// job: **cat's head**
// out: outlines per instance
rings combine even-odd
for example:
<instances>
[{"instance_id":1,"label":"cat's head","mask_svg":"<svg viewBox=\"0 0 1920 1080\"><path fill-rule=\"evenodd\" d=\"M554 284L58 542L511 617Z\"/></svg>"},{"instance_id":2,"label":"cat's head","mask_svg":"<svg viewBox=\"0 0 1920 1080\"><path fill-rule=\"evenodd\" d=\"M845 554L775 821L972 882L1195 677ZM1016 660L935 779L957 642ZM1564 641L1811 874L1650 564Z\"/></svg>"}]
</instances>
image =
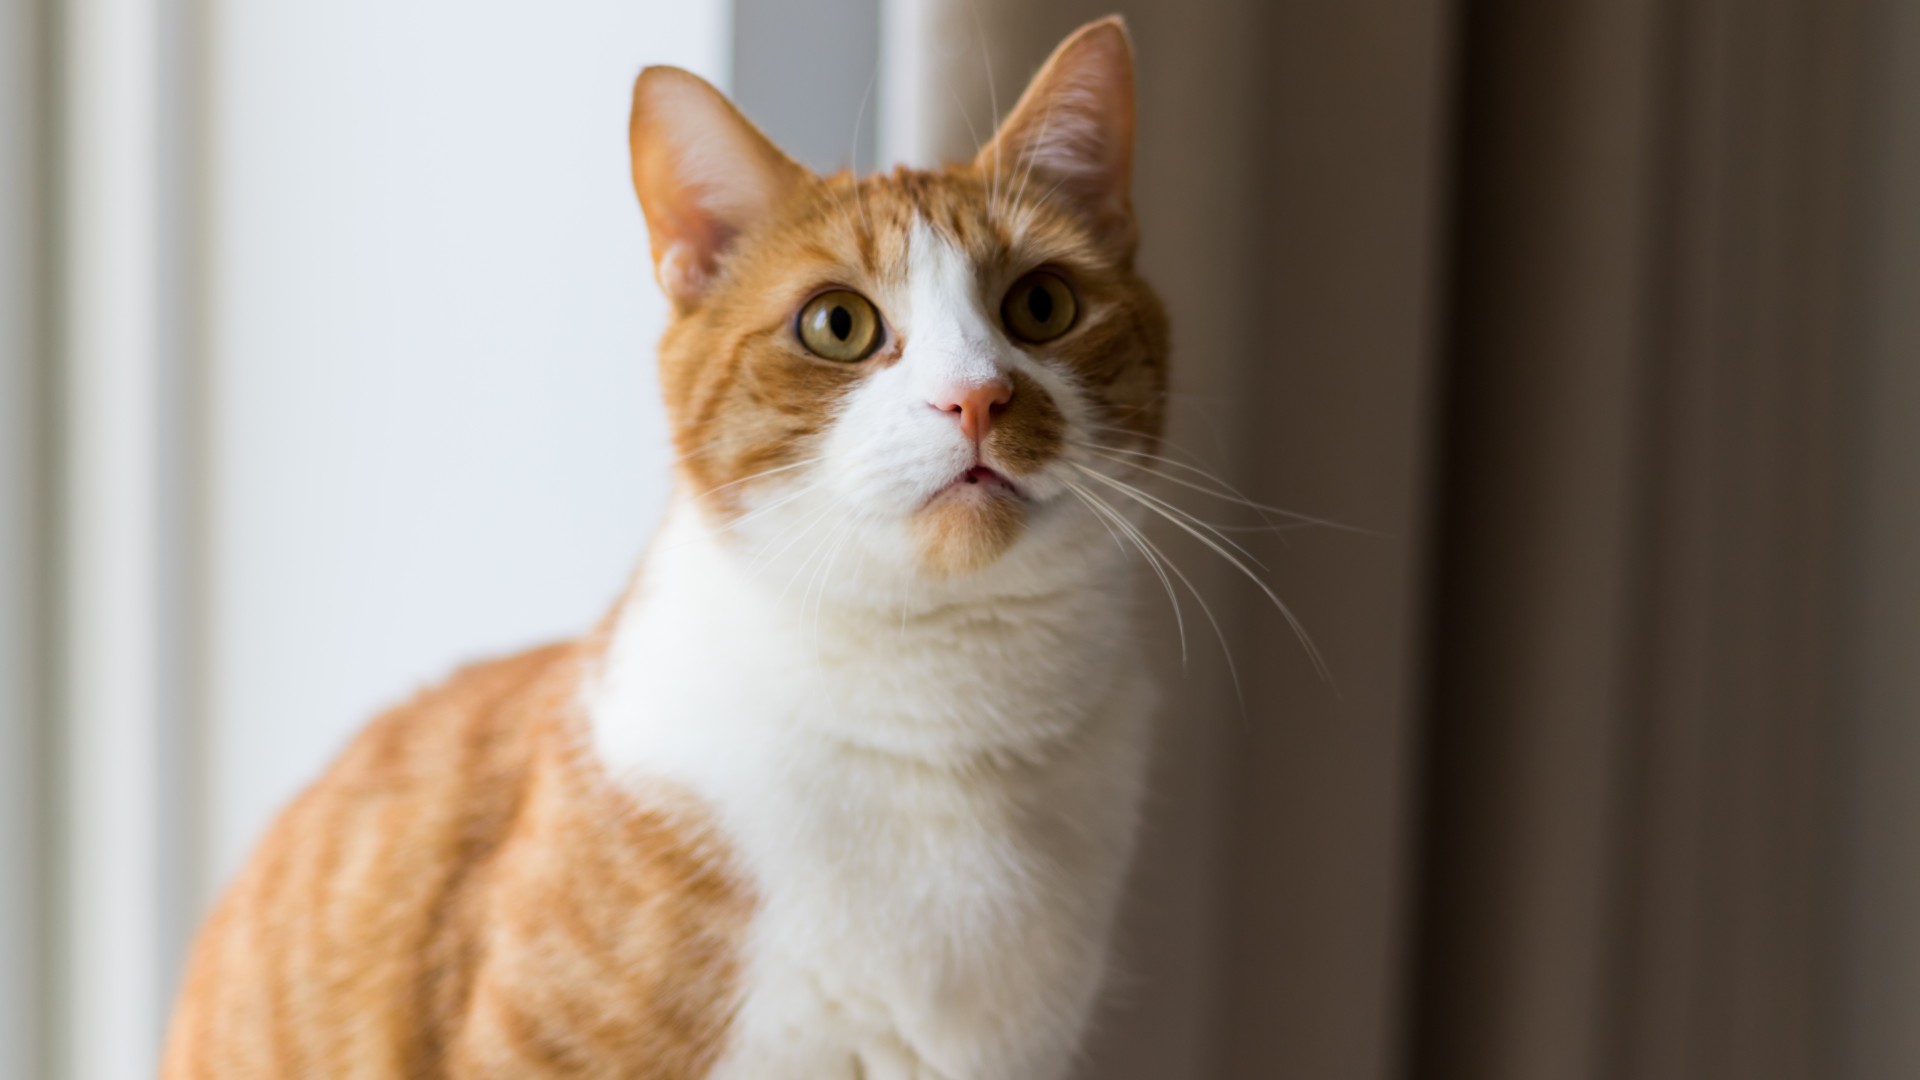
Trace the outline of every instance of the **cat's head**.
<instances>
[{"instance_id":1,"label":"cat's head","mask_svg":"<svg viewBox=\"0 0 1920 1080\"><path fill-rule=\"evenodd\" d=\"M704 80L676 68L648 68L636 83L631 133L634 181L648 224L657 277L674 310L660 349L661 377L683 488L712 529L765 563L834 556L926 582L1038 573L1111 547L1113 522L1086 499L1096 471L1156 447L1166 386L1168 333L1160 302L1133 269L1136 230L1128 192L1133 132L1132 51L1122 23L1112 18L1081 29L1058 48L994 137L972 162L936 170L819 177L787 158Z\"/></svg>"}]
</instances>

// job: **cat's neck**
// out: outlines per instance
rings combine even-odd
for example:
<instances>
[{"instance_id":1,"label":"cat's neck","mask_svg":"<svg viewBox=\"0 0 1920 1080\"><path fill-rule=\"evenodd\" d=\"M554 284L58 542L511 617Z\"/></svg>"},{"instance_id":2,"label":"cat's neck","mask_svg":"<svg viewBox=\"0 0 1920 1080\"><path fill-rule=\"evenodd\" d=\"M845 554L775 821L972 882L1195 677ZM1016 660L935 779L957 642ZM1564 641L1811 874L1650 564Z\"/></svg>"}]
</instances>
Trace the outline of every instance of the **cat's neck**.
<instances>
[{"instance_id":1,"label":"cat's neck","mask_svg":"<svg viewBox=\"0 0 1920 1080\"><path fill-rule=\"evenodd\" d=\"M603 664L587 690L597 743L613 765L643 762L664 727L752 740L775 730L858 745L878 752L959 766L986 756L1033 756L1071 736L1105 694L1129 651L1129 596L1124 573L1098 575L1084 557L1052 574L1030 574L1026 586L988 590L922 589L922 596L806 587L790 573L769 573L708 529L691 506L672 506L610 628ZM868 573L848 560L841 574Z\"/></svg>"}]
</instances>

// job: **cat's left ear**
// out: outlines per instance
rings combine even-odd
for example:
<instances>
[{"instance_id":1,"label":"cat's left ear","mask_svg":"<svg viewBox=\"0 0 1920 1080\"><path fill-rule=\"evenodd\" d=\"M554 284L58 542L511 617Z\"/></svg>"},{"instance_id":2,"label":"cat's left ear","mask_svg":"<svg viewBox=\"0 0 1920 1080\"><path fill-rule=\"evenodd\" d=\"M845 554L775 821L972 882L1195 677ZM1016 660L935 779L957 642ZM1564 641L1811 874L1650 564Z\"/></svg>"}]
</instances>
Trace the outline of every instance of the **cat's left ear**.
<instances>
[{"instance_id":1,"label":"cat's left ear","mask_svg":"<svg viewBox=\"0 0 1920 1080\"><path fill-rule=\"evenodd\" d=\"M713 86L690 72L667 66L645 68L635 83L630 129L633 182L646 218L657 278L664 292L679 307L693 306L712 285L722 253L739 237L768 220L812 175L780 151Z\"/></svg>"},{"instance_id":2,"label":"cat's left ear","mask_svg":"<svg viewBox=\"0 0 1920 1080\"><path fill-rule=\"evenodd\" d=\"M1045 63L1002 126L975 159L974 169L999 178L999 183L1024 183L1028 191L1052 191L1109 241L1130 250L1134 234L1130 189L1134 128L1133 56L1129 37L1122 18L1113 16L1085 25L1068 37Z\"/></svg>"}]
</instances>

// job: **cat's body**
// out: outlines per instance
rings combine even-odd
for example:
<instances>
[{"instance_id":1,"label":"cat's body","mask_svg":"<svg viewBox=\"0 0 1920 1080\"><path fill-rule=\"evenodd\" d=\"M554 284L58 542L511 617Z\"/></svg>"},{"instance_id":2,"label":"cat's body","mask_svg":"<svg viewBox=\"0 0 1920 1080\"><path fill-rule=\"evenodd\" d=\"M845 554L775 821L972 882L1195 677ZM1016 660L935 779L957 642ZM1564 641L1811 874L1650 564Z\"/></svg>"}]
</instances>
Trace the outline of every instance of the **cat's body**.
<instances>
[{"instance_id":1,"label":"cat's body","mask_svg":"<svg viewBox=\"0 0 1920 1080\"><path fill-rule=\"evenodd\" d=\"M624 599L583 641L473 668L375 722L279 823L203 931L169 1040L168 1077L284 1076L693 1077L817 1080L1045 1080L1065 1076L1098 993L1140 803L1152 696L1134 649L1122 514L1095 509L1087 490L1099 461L1154 447L1164 386L1165 328L1157 303L1131 271L1129 50L1119 24L1107 21L1070 39L975 165L865 179L804 177L696 79L654 68L636 89L635 170L662 283L677 306L660 355L682 486Z\"/></svg>"},{"instance_id":2,"label":"cat's body","mask_svg":"<svg viewBox=\"0 0 1920 1080\"><path fill-rule=\"evenodd\" d=\"M654 599L623 616L589 707L602 758L623 775L664 777L704 798L757 894L755 918L742 952L744 995L719 1077L1056 1077L1076 1043L1104 969L1107 933L1133 831L1150 697L1124 636L1086 630L1125 626L1124 595L1053 583L984 604L959 604L908 611L816 611L798 586L782 604L696 541L680 545L670 522L638 583ZM733 640L755 676L743 679L698 645ZM1079 639L1084 646L1062 656L1059 643Z\"/></svg>"}]
</instances>

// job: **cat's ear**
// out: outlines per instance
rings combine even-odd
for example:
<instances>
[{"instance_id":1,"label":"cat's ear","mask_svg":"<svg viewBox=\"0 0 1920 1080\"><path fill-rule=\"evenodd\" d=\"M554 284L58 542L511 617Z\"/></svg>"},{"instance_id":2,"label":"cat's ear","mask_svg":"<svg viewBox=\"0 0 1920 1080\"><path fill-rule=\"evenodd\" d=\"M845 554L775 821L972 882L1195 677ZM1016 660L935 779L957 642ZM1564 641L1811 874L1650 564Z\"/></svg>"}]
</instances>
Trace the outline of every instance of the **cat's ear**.
<instances>
[{"instance_id":1,"label":"cat's ear","mask_svg":"<svg viewBox=\"0 0 1920 1080\"><path fill-rule=\"evenodd\" d=\"M694 74L674 67L654 66L644 69L635 83L630 129L633 182L646 218L657 280L671 301L683 307L695 304L711 285L721 255L737 237L767 220L811 175L781 152L714 87Z\"/></svg>"},{"instance_id":2,"label":"cat's ear","mask_svg":"<svg viewBox=\"0 0 1920 1080\"><path fill-rule=\"evenodd\" d=\"M1133 49L1122 18L1113 16L1082 26L1061 44L1037 74L1009 116L975 160L975 169L999 178L999 183L1024 183L1028 190L1052 192L1110 238L1130 246L1134 228L1129 198L1134 131Z\"/></svg>"}]
</instances>

